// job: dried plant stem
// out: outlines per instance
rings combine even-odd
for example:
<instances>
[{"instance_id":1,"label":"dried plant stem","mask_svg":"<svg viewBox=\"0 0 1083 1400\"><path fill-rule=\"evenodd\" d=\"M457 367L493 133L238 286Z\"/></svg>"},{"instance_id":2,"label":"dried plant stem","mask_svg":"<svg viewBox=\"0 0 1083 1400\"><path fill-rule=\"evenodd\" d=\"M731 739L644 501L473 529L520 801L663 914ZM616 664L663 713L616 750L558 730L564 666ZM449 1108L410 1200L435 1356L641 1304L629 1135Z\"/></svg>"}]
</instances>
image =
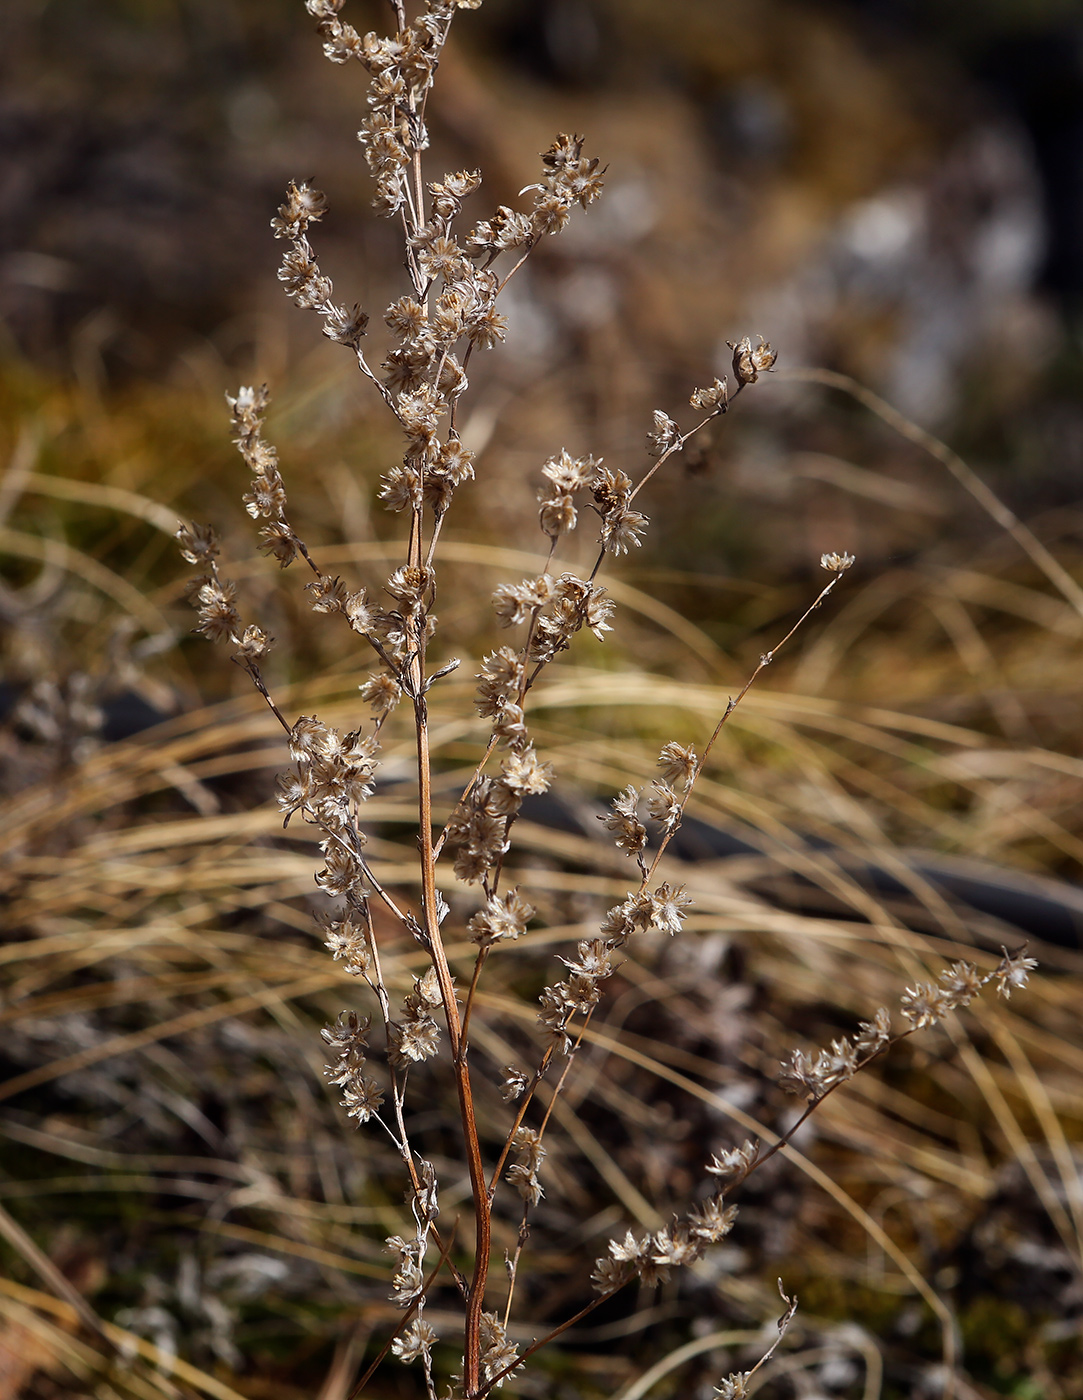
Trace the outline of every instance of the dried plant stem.
<instances>
[{"instance_id":1,"label":"dried plant stem","mask_svg":"<svg viewBox=\"0 0 1083 1400\"><path fill-rule=\"evenodd\" d=\"M680 435L677 441L670 446L647 471L631 493L629 499L634 500L657 472L672 455L682 450L689 440L711 421L725 411L724 408L710 413L686 433ZM745 382L740 382L729 397L728 403L734 402L745 386Z\"/></svg>"},{"instance_id":2,"label":"dried plant stem","mask_svg":"<svg viewBox=\"0 0 1083 1400\"><path fill-rule=\"evenodd\" d=\"M435 877L436 856L433 837L431 760L428 731L428 708L424 690L425 622L415 620L409 669L415 721L418 786L418 839L425 941L438 979L447 1028L475 1216L475 1250L474 1267L468 1291L464 1332L464 1392L468 1398L476 1395L480 1381L480 1329L491 1250L491 1201L482 1160L470 1074L453 979L442 940L439 921L440 904ZM415 567L420 563L422 546L421 512L415 510L410 542L410 561Z\"/></svg>"},{"instance_id":3,"label":"dried plant stem","mask_svg":"<svg viewBox=\"0 0 1083 1400\"><path fill-rule=\"evenodd\" d=\"M891 1045L968 1001L993 977L1002 991L1024 983L1030 959L1009 956L984 979L967 963L941 974L941 988L919 982L901 998L910 1029L893 1037L887 1010L815 1056L793 1050L779 1082L808 1101L788 1132L722 1151L705 1170L729 1184L641 1238L613 1239L589 1276L598 1296L519 1354L506 1338L534 1207L542 1198L543 1140L585 1038L605 1043L590 1027L594 1009L628 939L648 930L676 935L691 903L682 886L648 889L727 721L777 654L832 593L853 557L826 553L820 562L832 577L728 701L701 754L676 742L665 744L650 795L630 785L602 819L639 870L639 888L607 913L538 998L542 1048L532 1076L512 1065L504 1069L504 1101L520 1100L489 1175L484 1166L469 1059L471 1023L487 996L479 988L493 945L522 936L538 913L517 890L499 893L513 827L526 798L547 792L555 770L537 754L526 720L527 698L545 667L587 630L602 641L614 603L596 580L607 556L631 553L650 521L631 505L675 454L730 405L726 378L691 393L698 421L687 431L657 408L645 443L650 462L636 485L624 469L562 450L543 464L538 522L549 547L539 573L498 587L492 598L500 626L520 628L521 644L496 647L481 663L474 704L492 726L483 754L439 834L434 827L429 689L460 663L429 667L428 647L436 628L437 556L444 520L460 488L475 479L475 459L455 427L471 357L503 340L508 318L496 312L497 297L534 249L600 196L603 173L578 136L559 135L546 152L530 210L503 207L468 230L456 222L481 183L480 171L460 171L425 181L426 104L454 13L477 0L427 0L411 23L404 0L390 0L399 32L363 35L339 18L342 0L306 0L332 62L359 61L369 75L369 113L359 134L376 186L376 209L402 229L409 292L388 305L383 320L396 341L377 371L361 349L369 313L337 302L307 236L326 211L325 197L306 182L291 182L272 228L288 244L278 276L299 307L316 311L330 340L349 348L406 438L403 456L381 480L380 501L409 522L403 561L382 584L389 603L322 571L290 523L275 447L262 437L267 387L243 388L230 400L236 444L253 474L245 508L261 526L260 542L284 568L300 556L314 577L304 588L316 613L338 613L383 665L361 688L371 717L348 733L306 714L291 725L271 698L258 664L274 640L240 618L234 584L219 577L217 540L210 527L181 527L182 554L203 571L192 587L204 636L227 642L288 737L295 769L279 777L279 808L319 828L324 865L315 882L336 905L318 915L328 951L374 992L383 1024L391 1105L384 1086L364 1073L371 1017L347 1009L321 1035L335 1057L325 1070L351 1120L379 1123L405 1165L413 1235L385 1240L397 1263L391 1296L405 1313L353 1391L359 1393L388 1353L422 1366L427 1400L437 1400L432 1351L437 1333L424 1316L425 1298L446 1265L465 1302L459 1400L480 1400L537 1351L581 1321L635 1278L652 1287L726 1237L737 1213L723 1198L786 1146L824 1099ZM469 1282L449 1259L456 1233L440 1238L437 1170L409 1140L407 1089L416 1090L412 1067L440 1053L442 1006L474 1216L474 1260ZM404 696L411 702L417 789L417 865L408 880L414 895L393 898L365 859L361 812L374 787L383 723ZM1083 593L1018 521L950 451L844 376L806 375L852 393L948 466L1083 612ZM450 912L437 887L437 860L453 860L456 879L482 896L465 925L478 949L461 1008L441 929ZM430 964L398 1006L385 980L369 906L377 898L427 954ZM491 1260L494 1201L503 1182L523 1201L502 1316L483 1310ZM588 577L553 570L559 539L577 528L580 517L598 521L597 551ZM745 336L731 346L735 396L776 365L771 345ZM726 1400L747 1395L746 1383L773 1355L797 1307L778 1285L787 1308L775 1341L752 1371L728 1377L718 1395ZM898 1260L892 1241L830 1179L801 1163ZM642 801L662 835L653 853L636 805ZM556 1083L540 1087L558 1054L566 1058ZM433 1239L441 1254L434 1270L422 1272ZM526 1127L527 1112L543 1100L539 1127ZM486 1047L488 1028L474 1020L474 1035ZM506 253L512 265L502 278L494 266ZM702 1097L700 1085L667 1076ZM485 771L500 748L500 773Z\"/></svg>"},{"instance_id":4,"label":"dried plant stem","mask_svg":"<svg viewBox=\"0 0 1083 1400\"><path fill-rule=\"evenodd\" d=\"M809 618L823 603L835 588L842 576L841 572L835 574L777 644L769 651L761 655L758 663L736 696L730 698L710 737L698 762L681 801L680 810L682 817L697 780L702 772L707 759L728 720L747 695L760 675ZM645 888L654 874L669 844L679 827L679 821L672 829L664 834L650 866L645 873L641 888Z\"/></svg>"},{"instance_id":5,"label":"dried plant stem","mask_svg":"<svg viewBox=\"0 0 1083 1400\"><path fill-rule=\"evenodd\" d=\"M537 1131L538 1143L543 1138L558 1098L565 1085L592 1014L588 1012L574 1045L567 1055L565 1066L553 1090L550 1100ZM505 1307L504 1326L508 1326L518 1273L518 1266L528 1235L528 1225L530 1202L525 1200L515 1253L508 1266L509 1278L509 1289ZM509 1135L501 1160L502 1166L522 1118L520 1114L514 1131ZM494 1186L499 1173L495 1172L492 1181Z\"/></svg>"},{"instance_id":6,"label":"dried plant stem","mask_svg":"<svg viewBox=\"0 0 1083 1400\"><path fill-rule=\"evenodd\" d=\"M527 1110L537 1088L548 1069L554 1054L554 1047L550 1046L545 1050L539 1065L523 1095L511 1128L508 1133L502 1150L493 1169L490 1182L490 1192L494 1192L511 1150L515 1135L525 1118Z\"/></svg>"},{"instance_id":7,"label":"dried plant stem","mask_svg":"<svg viewBox=\"0 0 1083 1400\"><path fill-rule=\"evenodd\" d=\"M387 1338L374 1359L351 1391L349 1400L354 1400L363 1390L390 1350L395 1339L403 1333L434 1284L441 1270L448 1261L456 1233L452 1231L450 1238L441 1248L441 1254L434 1268L430 1271L417 1295L407 1307L401 1320Z\"/></svg>"}]
</instances>

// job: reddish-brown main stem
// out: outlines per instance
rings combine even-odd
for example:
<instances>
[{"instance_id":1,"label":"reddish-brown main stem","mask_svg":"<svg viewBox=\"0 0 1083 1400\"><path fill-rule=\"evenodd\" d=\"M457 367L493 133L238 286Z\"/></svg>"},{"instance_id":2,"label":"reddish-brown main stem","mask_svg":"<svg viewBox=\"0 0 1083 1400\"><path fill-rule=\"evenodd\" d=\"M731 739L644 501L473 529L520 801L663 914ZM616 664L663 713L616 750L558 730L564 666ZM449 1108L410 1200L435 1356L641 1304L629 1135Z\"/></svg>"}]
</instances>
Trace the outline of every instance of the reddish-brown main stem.
<instances>
[{"instance_id":1,"label":"reddish-brown main stem","mask_svg":"<svg viewBox=\"0 0 1083 1400\"><path fill-rule=\"evenodd\" d=\"M431 771L427 721L427 705L422 689L424 681L421 654L425 630L424 622L420 622L414 633L415 656L410 668L413 688L419 787L419 845L425 937L438 981L445 1012L475 1212L475 1263L468 1294L464 1334L464 1391L468 1399L480 1392L480 1327L491 1247L490 1200L482 1161L466 1053L452 977L439 927L432 820ZM416 517L411 537L411 564L421 564L420 519Z\"/></svg>"}]
</instances>

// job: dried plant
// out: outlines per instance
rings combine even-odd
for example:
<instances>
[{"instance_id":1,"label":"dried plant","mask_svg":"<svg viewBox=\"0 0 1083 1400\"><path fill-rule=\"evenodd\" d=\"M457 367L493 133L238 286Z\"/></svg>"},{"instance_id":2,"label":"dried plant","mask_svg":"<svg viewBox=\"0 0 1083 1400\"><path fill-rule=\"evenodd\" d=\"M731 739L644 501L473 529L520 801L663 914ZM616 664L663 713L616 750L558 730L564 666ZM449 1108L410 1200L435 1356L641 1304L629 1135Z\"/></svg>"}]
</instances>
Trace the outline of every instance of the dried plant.
<instances>
[{"instance_id":1,"label":"dried plant","mask_svg":"<svg viewBox=\"0 0 1083 1400\"><path fill-rule=\"evenodd\" d=\"M284 569L300 559L310 571L310 605L370 652L376 667L361 689L369 719L346 734L312 714L289 719L272 696L261 666L273 640L240 612L237 587L220 573L218 541L211 527L185 526L178 533L184 558L200 570L190 591L204 637L227 643L282 728L295 766L279 778L280 811L318 828L323 862L314 880L329 902L320 917L326 949L371 992L371 1015L349 1008L324 1029L328 1079L353 1125L386 1133L402 1163L410 1224L388 1239L392 1298L402 1318L358 1384L358 1392L388 1352L421 1368L428 1396L437 1395L436 1330L425 1314L429 1294L446 1273L463 1307L461 1366L450 1393L477 1400L517 1372L531 1355L636 1279L650 1287L698 1261L733 1229L737 1211L729 1196L787 1144L826 1097L896 1043L966 1005L991 981L1004 997L1024 983L1034 960L1014 952L984 975L964 961L902 992L896 1031L885 1006L826 1049L790 1052L781 1069L780 1085L807 1103L774 1141L720 1149L702 1167L715 1181L673 1223L638 1237L627 1229L590 1267L596 1298L521 1350L509 1339L517 1284L532 1211L544 1195L546 1136L555 1106L622 949L638 935L679 935L692 900L662 869L669 846L721 731L758 677L854 565L850 553L823 554L827 582L723 709L701 751L672 740L662 747L655 781L621 790L601 824L635 866L632 888L562 962L566 972L541 990L536 1059L502 1070L507 1120L495 1143L478 1126L478 1067L470 1052L483 972L496 948L521 938L538 914L507 878L512 835L525 800L549 790L554 773L530 734L529 701L540 676L586 629L600 642L612 628L613 603L599 579L605 559L637 548L648 525L647 488L691 439L776 365L771 345L745 336L731 344L733 388L722 378L690 394L696 418L686 430L663 409L653 413L638 480L622 468L560 450L541 466L539 525L547 543L539 571L493 593L496 622L515 638L485 655L477 676L476 709L491 731L472 773L439 830L434 808L430 697L461 662L446 651L437 618L441 528L475 478L475 462L458 429L472 357L505 338L499 297L538 245L601 196L605 171L577 136L559 135L542 156L542 169L522 210L505 206L470 224L463 211L482 185L476 170L428 178L426 109L443 47L458 9L476 9L481 0L429 0L413 18L394 0L394 36L361 35L338 16L343 0L305 0L332 63L360 62L369 78L368 111L359 136L376 189L375 208L402 228L409 286L383 313L392 342L379 361L369 353L369 314L337 299L308 236L328 206L309 182L293 183L271 226L287 246L278 276L298 307L316 312L326 337L346 348L404 435L403 457L382 480L381 501L408 520L400 563L374 591L326 572L293 525L275 449L264 436L268 389L245 387L230 399L236 443L253 477L244 501L265 549ZM368 852L363 809L377 782L381 733L402 701L413 720L417 806L417 869L411 882L390 881ZM468 1273L457 1264L461 1241L440 1206L437 1170L417 1145L410 1090L415 1068L442 1055L454 1087L476 1234ZM382 970L377 907L422 948L429 964L399 1004ZM466 886L477 895L464 930L477 949L465 992L457 986L446 949L454 918L441 890ZM505 1256L502 1285L491 1279L494 1207L508 1195L519 1197L518 1245ZM584 577L557 568L557 548L586 518L599 531L594 563ZM754 1368L722 1379L719 1396L745 1397L752 1374L770 1359L797 1307L785 1292L777 1339ZM557 1080L543 1112L536 1092L547 1075Z\"/></svg>"}]
</instances>

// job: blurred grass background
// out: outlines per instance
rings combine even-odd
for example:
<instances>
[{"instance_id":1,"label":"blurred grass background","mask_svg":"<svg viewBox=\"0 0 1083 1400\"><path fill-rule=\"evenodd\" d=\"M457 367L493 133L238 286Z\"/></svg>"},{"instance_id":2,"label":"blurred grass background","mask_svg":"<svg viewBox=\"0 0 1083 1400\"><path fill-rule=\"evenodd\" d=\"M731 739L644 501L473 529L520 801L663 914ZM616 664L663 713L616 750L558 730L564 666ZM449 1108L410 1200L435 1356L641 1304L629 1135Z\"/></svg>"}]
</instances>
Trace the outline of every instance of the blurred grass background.
<instances>
[{"instance_id":1,"label":"blurred grass background","mask_svg":"<svg viewBox=\"0 0 1083 1400\"><path fill-rule=\"evenodd\" d=\"M360 998L315 936L310 833L281 827L269 797L285 756L275 729L222 654L192 636L172 533L178 515L216 523L249 614L280 639L269 666L282 705L353 727L366 666L255 551L221 394L265 378L293 515L327 567L375 587L398 553L373 487L398 446L346 362L280 294L268 222L287 178L313 177L332 202L316 246L341 295L379 309L399 285L393 230L369 218L354 131L363 105L359 74L327 66L300 6L281 0L10 0L0 17L0 184L6 216L0 231L0 607L4 616L0 1139L0 1394L25 1397L202 1395L343 1400L390 1319L381 1239L403 1227L395 1164L373 1133L355 1139L323 1091L317 1026ZM1026 993L917 1038L823 1106L795 1155L750 1183L737 1231L703 1274L613 1304L549 1354L522 1392L638 1400L637 1378L657 1366L651 1395L700 1394L760 1352L779 1274L803 1306L765 1396L939 1396L945 1346L958 1357L958 1395L1081 1396L1081 871L1080 614L930 457L843 393L779 378L758 384L645 502L654 522L643 551L610 572L619 628L604 648L584 640L538 693L535 732L560 774L561 808L522 825L517 879L549 925L491 964L478 1067L530 1060L532 997L552 975L554 944L580 935L627 886L627 865L595 837L592 801L649 775L660 742L702 740L723 702L813 593L821 550L853 549L860 563L736 715L699 792L682 864L697 910L681 940L632 948L557 1116L561 1136L529 1248L522 1316L559 1320L587 1294L572 1263L625 1225L659 1225L696 1192L708 1150L793 1121L773 1078L789 1047L825 1043L955 955L990 966L1001 940L1021 941L997 875L1062 915L1030 932L1044 969ZM607 197L513 283L509 345L476 366L467 437L481 457L469 515L449 529L440 619L468 678L493 635L479 595L538 566L534 491L543 459L562 446L635 469L651 407L677 408L728 361L725 340L762 332L782 358L853 374L959 449L1077 579L1081 576L1079 291L1083 283L1083 13L1077 3L686 3L490 0L460 21L434 97L434 168L483 167L483 204L514 200L556 129L580 130L609 166ZM372 849L408 878L408 734L391 728ZM436 717L445 804L479 748L468 679L440 691ZM435 1075L423 1135L451 1215L469 1199ZM405 991L418 957L387 928L389 976ZM413 1372L385 1366L377 1394L412 1395ZM980 912L956 897L964 875L995 887ZM65 1280L87 1298L107 1331L79 1326ZM495 1141L503 1118L494 1080L482 1116ZM384 26L381 8L352 5L357 28Z\"/></svg>"}]
</instances>

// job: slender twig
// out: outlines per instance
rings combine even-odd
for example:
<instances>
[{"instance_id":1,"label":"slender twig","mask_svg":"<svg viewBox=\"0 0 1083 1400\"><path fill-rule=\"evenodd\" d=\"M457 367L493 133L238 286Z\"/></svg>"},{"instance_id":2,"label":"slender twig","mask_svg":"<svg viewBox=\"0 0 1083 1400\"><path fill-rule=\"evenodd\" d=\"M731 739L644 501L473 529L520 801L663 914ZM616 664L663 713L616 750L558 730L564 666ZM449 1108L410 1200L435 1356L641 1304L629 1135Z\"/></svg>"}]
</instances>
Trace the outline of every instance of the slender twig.
<instances>
[{"instance_id":1,"label":"slender twig","mask_svg":"<svg viewBox=\"0 0 1083 1400\"><path fill-rule=\"evenodd\" d=\"M775 646L769 651L761 655L758 663L736 696L730 698L695 767L679 806L680 815L682 816L707 759L725 725L746 696L760 675L807 620L823 603L837 585L843 574L837 572ZM645 888L654 874L669 844L681 824L679 819L663 836L649 868L645 873L641 888Z\"/></svg>"},{"instance_id":2,"label":"slender twig","mask_svg":"<svg viewBox=\"0 0 1083 1400\"><path fill-rule=\"evenodd\" d=\"M554 1053L554 1046L550 1045L543 1054L542 1059L530 1082L522 1095L514 1121L508 1133L500 1155L492 1171L489 1190L491 1195L494 1192L501 1173L512 1148L513 1139L524 1119L528 1108L538 1085L544 1077L552 1061Z\"/></svg>"},{"instance_id":3,"label":"slender twig","mask_svg":"<svg viewBox=\"0 0 1083 1400\"><path fill-rule=\"evenodd\" d=\"M506 1259L509 1285L504 1314L504 1328L508 1326L518 1274L519 1263L529 1235L530 1198L525 1197L515 1252L510 1260ZM553 1089L541 1123L536 1131L539 1147L548 1126L558 1098L564 1088L593 1012L593 1008L587 1013L575 1044L568 1051L564 1068ZM522 1112L518 1117L515 1130L506 1141L499 1166L501 1170L522 1119ZM490 1196L494 1194L498 1175L495 1171L490 1184Z\"/></svg>"}]
</instances>

